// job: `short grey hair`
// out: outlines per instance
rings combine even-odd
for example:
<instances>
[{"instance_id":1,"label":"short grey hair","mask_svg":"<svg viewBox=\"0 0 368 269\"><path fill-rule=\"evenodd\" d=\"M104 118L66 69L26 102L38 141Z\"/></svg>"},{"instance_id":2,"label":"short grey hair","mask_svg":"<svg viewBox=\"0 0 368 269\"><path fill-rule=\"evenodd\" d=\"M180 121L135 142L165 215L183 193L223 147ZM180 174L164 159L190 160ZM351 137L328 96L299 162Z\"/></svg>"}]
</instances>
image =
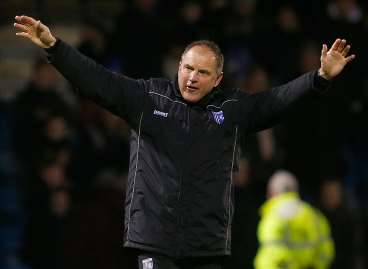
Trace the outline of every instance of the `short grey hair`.
<instances>
[{"instance_id":1,"label":"short grey hair","mask_svg":"<svg viewBox=\"0 0 368 269\"><path fill-rule=\"evenodd\" d=\"M288 192L298 192L298 183L296 177L290 172L286 170L277 170L271 177L268 184L268 187L271 192L276 195Z\"/></svg>"},{"instance_id":2,"label":"short grey hair","mask_svg":"<svg viewBox=\"0 0 368 269\"><path fill-rule=\"evenodd\" d=\"M214 54L216 59L217 71L218 74L221 74L223 70L224 62L224 57L219 47L215 42L208 40L198 40L191 43L186 46L183 53L182 52L182 57L192 48L196 46L201 46L206 47L211 50Z\"/></svg>"}]
</instances>

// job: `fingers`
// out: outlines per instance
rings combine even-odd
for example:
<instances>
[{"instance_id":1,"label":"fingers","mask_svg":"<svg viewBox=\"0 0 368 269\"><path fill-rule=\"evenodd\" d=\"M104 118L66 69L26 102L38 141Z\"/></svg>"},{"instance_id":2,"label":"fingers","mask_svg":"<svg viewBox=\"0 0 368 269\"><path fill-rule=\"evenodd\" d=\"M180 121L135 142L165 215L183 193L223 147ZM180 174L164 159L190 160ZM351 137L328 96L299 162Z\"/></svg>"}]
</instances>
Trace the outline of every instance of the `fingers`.
<instances>
[{"instance_id":1,"label":"fingers","mask_svg":"<svg viewBox=\"0 0 368 269\"><path fill-rule=\"evenodd\" d=\"M342 39L339 44L338 48L337 49L338 52L342 52L344 49L346 45L346 40L344 39Z\"/></svg>"},{"instance_id":2,"label":"fingers","mask_svg":"<svg viewBox=\"0 0 368 269\"><path fill-rule=\"evenodd\" d=\"M328 50L328 48L326 44L323 44L321 53L324 58L327 54Z\"/></svg>"},{"instance_id":3,"label":"fingers","mask_svg":"<svg viewBox=\"0 0 368 269\"><path fill-rule=\"evenodd\" d=\"M30 33L30 31L34 30L37 32L48 31L48 27L46 25L42 24L40 20L36 20L30 17L26 16L16 16L15 19L18 22L14 23L14 27L21 31Z\"/></svg>"},{"instance_id":4,"label":"fingers","mask_svg":"<svg viewBox=\"0 0 368 269\"><path fill-rule=\"evenodd\" d=\"M28 32L29 28L28 30L28 27L22 24L16 23L14 23L14 26L17 30L25 32Z\"/></svg>"},{"instance_id":5,"label":"fingers","mask_svg":"<svg viewBox=\"0 0 368 269\"><path fill-rule=\"evenodd\" d=\"M18 36L31 39L32 37L29 33L23 32L20 32L16 33L16 36Z\"/></svg>"},{"instance_id":6,"label":"fingers","mask_svg":"<svg viewBox=\"0 0 368 269\"><path fill-rule=\"evenodd\" d=\"M344 49L346 45L346 40L344 39L338 39L340 38L336 39L331 48L332 51L342 52Z\"/></svg>"},{"instance_id":7,"label":"fingers","mask_svg":"<svg viewBox=\"0 0 368 269\"><path fill-rule=\"evenodd\" d=\"M346 57L351 47L352 46L348 45L343 49L342 54L342 56Z\"/></svg>"},{"instance_id":8,"label":"fingers","mask_svg":"<svg viewBox=\"0 0 368 269\"><path fill-rule=\"evenodd\" d=\"M340 53L345 59L345 60L347 63L351 61L355 58L355 55L352 55L348 57L346 57L348 54L351 48L351 45L347 44L347 42L345 39L341 39L337 38L331 48L331 50Z\"/></svg>"},{"instance_id":9,"label":"fingers","mask_svg":"<svg viewBox=\"0 0 368 269\"><path fill-rule=\"evenodd\" d=\"M352 61L354 58L355 60L355 55L353 54L351 55L345 59L346 63L348 63Z\"/></svg>"},{"instance_id":10,"label":"fingers","mask_svg":"<svg viewBox=\"0 0 368 269\"><path fill-rule=\"evenodd\" d=\"M350 57L346 57L348 54L351 48L351 46L350 45L346 45L346 40L344 39L342 39L337 50L337 52L341 53L341 55L345 58L345 62L348 63L352 61L355 57L355 55L354 54L349 56Z\"/></svg>"},{"instance_id":11,"label":"fingers","mask_svg":"<svg viewBox=\"0 0 368 269\"><path fill-rule=\"evenodd\" d=\"M17 32L16 35L19 36L27 38L31 38L31 35L29 33L29 27L25 25L17 23L14 23L14 27L19 31L20 31L22 32Z\"/></svg>"},{"instance_id":12,"label":"fingers","mask_svg":"<svg viewBox=\"0 0 368 269\"><path fill-rule=\"evenodd\" d=\"M336 39L331 48L332 51L337 51L341 42L341 39Z\"/></svg>"},{"instance_id":13,"label":"fingers","mask_svg":"<svg viewBox=\"0 0 368 269\"><path fill-rule=\"evenodd\" d=\"M21 16L15 16L15 20L20 23L23 24L29 24L33 26L36 25L37 21L31 17L23 15Z\"/></svg>"}]
</instances>

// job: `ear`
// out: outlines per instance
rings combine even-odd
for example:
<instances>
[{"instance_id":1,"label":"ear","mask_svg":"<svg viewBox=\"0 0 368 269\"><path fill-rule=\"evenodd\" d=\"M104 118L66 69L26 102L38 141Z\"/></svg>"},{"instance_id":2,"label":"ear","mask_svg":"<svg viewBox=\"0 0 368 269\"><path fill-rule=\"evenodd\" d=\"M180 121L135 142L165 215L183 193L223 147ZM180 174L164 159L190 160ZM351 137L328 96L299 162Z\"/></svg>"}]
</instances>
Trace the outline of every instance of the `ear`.
<instances>
[{"instance_id":1,"label":"ear","mask_svg":"<svg viewBox=\"0 0 368 269\"><path fill-rule=\"evenodd\" d=\"M220 73L222 74L219 74L216 80L214 87L217 87L220 83L223 77L223 72Z\"/></svg>"},{"instance_id":2,"label":"ear","mask_svg":"<svg viewBox=\"0 0 368 269\"><path fill-rule=\"evenodd\" d=\"M180 70L182 66L182 61L180 59L178 67L179 71Z\"/></svg>"}]
</instances>

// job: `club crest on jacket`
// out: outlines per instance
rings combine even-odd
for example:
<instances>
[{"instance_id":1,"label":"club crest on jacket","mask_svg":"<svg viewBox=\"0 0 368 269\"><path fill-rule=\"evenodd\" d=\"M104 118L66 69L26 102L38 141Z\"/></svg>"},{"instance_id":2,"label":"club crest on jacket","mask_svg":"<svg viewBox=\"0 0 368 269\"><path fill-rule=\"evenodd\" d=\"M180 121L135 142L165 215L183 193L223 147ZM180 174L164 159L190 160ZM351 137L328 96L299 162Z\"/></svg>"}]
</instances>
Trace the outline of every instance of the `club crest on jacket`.
<instances>
[{"instance_id":1,"label":"club crest on jacket","mask_svg":"<svg viewBox=\"0 0 368 269\"><path fill-rule=\"evenodd\" d=\"M212 114L216 123L220 125L222 125L224 121L224 116L223 111L217 111L219 112L212 111Z\"/></svg>"}]
</instances>

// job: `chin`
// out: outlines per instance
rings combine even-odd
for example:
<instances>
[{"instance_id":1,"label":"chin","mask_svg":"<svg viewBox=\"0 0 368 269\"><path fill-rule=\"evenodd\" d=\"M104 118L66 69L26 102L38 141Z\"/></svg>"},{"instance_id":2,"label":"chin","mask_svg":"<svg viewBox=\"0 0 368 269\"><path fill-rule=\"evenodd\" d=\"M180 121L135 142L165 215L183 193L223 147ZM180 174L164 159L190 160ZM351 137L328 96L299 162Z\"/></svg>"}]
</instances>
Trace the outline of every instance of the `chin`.
<instances>
[{"instance_id":1,"label":"chin","mask_svg":"<svg viewBox=\"0 0 368 269\"><path fill-rule=\"evenodd\" d=\"M195 103L199 101L201 99L197 96L189 95L188 94L184 94L183 97L184 100L190 103Z\"/></svg>"}]
</instances>

